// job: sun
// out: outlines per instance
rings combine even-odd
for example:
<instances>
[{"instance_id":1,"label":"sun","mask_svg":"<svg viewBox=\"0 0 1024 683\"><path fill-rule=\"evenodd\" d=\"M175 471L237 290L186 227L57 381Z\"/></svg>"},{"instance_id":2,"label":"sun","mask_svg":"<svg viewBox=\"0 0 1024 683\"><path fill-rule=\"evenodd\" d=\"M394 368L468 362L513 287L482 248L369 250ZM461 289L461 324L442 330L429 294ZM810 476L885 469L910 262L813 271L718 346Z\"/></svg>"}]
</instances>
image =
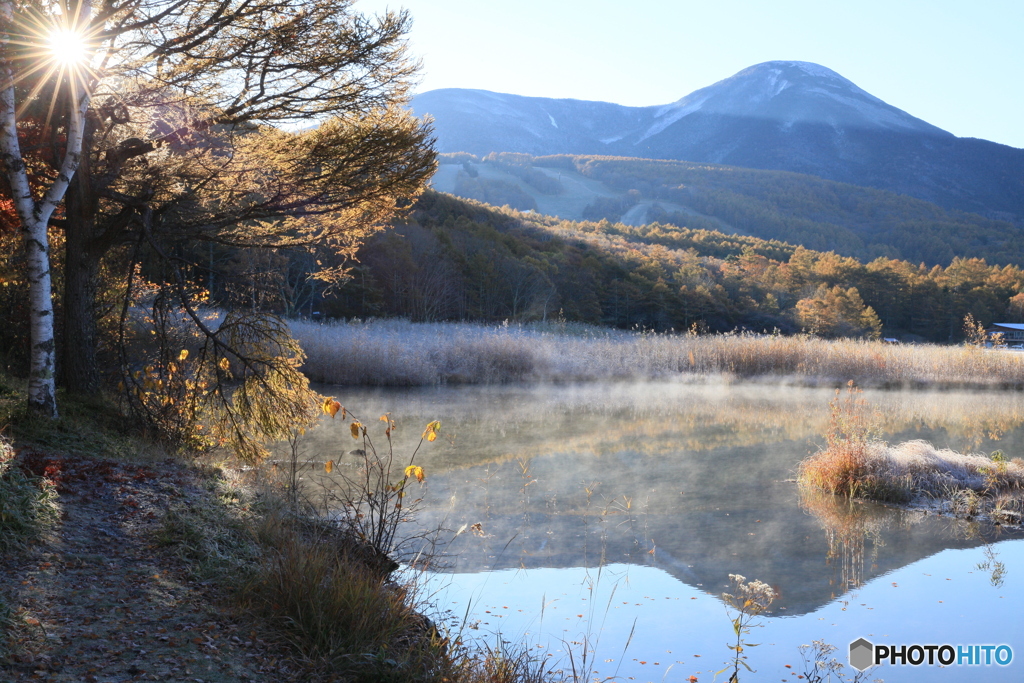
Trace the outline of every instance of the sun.
<instances>
[{"instance_id":1,"label":"sun","mask_svg":"<svg viewBox=\"0 0 1024 683\"><path fill-rule=\"evenodd\" d=\"M63 65L68 67L81 64L87 59L87 47L84 37L78 32L67 29L58 29L51 33L48 40L49 49L54 59Z\"/></svg>"}]
</instances>

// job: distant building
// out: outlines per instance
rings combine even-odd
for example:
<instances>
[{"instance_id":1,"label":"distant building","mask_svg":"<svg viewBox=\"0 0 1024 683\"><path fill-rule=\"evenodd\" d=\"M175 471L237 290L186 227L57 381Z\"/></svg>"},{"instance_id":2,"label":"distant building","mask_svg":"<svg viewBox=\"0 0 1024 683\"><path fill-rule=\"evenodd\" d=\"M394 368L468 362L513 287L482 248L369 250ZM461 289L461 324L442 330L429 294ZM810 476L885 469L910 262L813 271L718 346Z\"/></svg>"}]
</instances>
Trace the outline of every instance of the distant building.
<instances>
[{"instance_id":1,"label":"distant building","mask_svg":"<svg viewBox=\"0 0 1024 683\"><path fill-rule=\"evenodd\" d=\"M1004 342L1008 344L1013 344L1024 343L1024 324L1010 323L993 323L985 330L989 337L991 337L996 334L1001 334Z\"/></svg>"}]
</instances>

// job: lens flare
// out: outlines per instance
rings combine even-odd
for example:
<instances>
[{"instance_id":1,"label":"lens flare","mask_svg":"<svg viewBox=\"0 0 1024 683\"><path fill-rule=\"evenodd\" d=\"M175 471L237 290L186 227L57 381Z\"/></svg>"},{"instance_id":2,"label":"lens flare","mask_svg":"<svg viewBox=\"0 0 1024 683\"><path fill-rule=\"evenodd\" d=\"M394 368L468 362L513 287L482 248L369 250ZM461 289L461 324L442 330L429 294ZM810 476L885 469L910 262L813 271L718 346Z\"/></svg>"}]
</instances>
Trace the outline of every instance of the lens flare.
<instances>
[{"instance_id":1,"label":"lens flare","mask_svg":"<svg viewBox=\"0 0 1024 683\"><path fill-rule=\"evenodd\" d=\"M83 36L78 32L66 29L62 29L53 32L49 38L49 48L54 58L59 62L67 66L83 63L87 57L87 47Z\"/></svg>"}]
</instances>

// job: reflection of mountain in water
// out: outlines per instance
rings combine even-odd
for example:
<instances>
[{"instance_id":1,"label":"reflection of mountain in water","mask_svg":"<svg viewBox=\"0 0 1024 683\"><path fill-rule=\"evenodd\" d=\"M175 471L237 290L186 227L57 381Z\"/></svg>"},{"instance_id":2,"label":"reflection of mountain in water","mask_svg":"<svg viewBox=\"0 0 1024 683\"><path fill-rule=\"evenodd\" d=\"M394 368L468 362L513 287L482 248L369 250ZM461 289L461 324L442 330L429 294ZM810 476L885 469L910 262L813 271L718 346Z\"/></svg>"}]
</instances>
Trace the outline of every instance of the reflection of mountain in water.
<instances>
[{"instance_id":1,"label":"reflection of mountain in water","mask_svg":"<svg viewBox=\"0 0 1024 683\"><path fill-rule=\"evenodd\" d=\"M792 479L798 462L823 442L833 390L777 386L596 383L587 385L439 387L401 390L324 388L367 422L379 448L384 445L383 424L373 420L386 411L398 420L397 453L411 453L427 421L442 420L442 439L423 447L417 461L428 470L421 521L429 527L447 516L446 527L482 523L486 538L466 532L449 549L457 572L510 567L570 567L615 562L652 563L711 593L720 594L730 572L769 582L781 591L782 614L810 611L861 582L947 548L977 545L952 521L860 504L851 512L825 498L802 500ZM1002 448L1008 455L1024 451L1024 395L1014 392L866 392L882 437L895 442L919 437L958 450ZM334 459L340 471L355 474L355 457L341 454L355 447L346 422L326 420L304 443L308 453L323 460Z\"/></svg>"},{"instance_id":2,"label":"reflection of mountain in water","mask_svg":"<svg viewBox=\"0 0 1024 683\"><path fill-rule=\"evenodd\" d=\"M781 595L774 609L785 608L784 615L809 612L863 582L945 549L980 545L981 538L967 538L964 525L947 519L867 505L840 503L829 497L811 497L800 504L800 492L790 479L792 466L807 446L788 442L760 448L731 448L648 457L626 450L598 457L566 453L458 470L429 479L428 501L451 500L446 526L481 523L486 537L465 533L454 541L449 551L455 572L469 572L518 567L571 567L623 562L658 565L685 583L701 586L709 593L721 593L730 572L771 583ZM439 522L442 512L424 513L420 519L428 525Z\"/></svg>"}]
</instances>

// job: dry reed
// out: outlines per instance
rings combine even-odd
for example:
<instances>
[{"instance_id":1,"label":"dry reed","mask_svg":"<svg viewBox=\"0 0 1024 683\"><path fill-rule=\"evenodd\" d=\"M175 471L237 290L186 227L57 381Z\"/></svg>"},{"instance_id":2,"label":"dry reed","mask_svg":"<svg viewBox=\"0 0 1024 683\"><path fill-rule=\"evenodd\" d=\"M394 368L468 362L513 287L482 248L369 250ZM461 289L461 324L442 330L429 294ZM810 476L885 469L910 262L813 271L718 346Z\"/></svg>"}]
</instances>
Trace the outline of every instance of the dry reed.
<instances>
[{"instance_id":1,"label":"dry reed","mask_svg":"<svg viewBox=\"0 0 1024 683\"><path fill-rule=\"evenodd\" d=\"M746 334L702 335L621 331L573 324L542 324L487 326L473 323L413 323L403 320L321 323L293 321L290 327L308 356L303 370L315 382L350 385L427 385L451 383L496 383L520 381L583 381L608 379L731 378L792 381L803 384L841 384L853 379L860 386L997 388L1024 387L1024 354L1011 351L935 345L900 345L861 340L826 340L814 337Z\"/></svg>"}]
</instances>

